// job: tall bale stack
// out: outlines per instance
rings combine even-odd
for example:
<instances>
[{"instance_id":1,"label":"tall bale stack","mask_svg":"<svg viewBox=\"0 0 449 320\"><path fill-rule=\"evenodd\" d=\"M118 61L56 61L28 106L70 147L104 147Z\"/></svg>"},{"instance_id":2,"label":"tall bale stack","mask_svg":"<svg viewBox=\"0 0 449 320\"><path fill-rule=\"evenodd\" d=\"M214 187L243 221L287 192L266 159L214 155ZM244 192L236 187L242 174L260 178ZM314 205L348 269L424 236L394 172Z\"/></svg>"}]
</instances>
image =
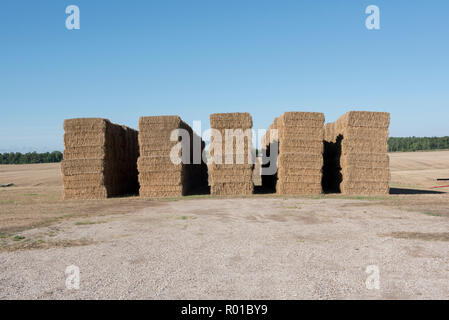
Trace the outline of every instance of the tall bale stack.
<instances>
[{"instance_id":1,"label":"tall bale stack","mask_svg":"<svg viewBox=\"0 0 449 320\"><path fill-rule=\"evenodd\" d=\"M137 171L138 144L136 131L127 127L114 124L107 119L95 118L80 118L76 119L69 119L64 121L64 142L65 146L64 157L61 166L64 189L64 199L99 199L121 195L132 194L138 192Z\"/></svg>"},{"instance_id":2,"label":"tall bale stack","mask_svg":"<svg viewBox=\"0 0 449 320\"><path fill-rule=\"evenodd\" d=\"M252 148L252 119L250 113L220 113L210 115L210 122L211 128L217 131L221 136L221 141L212 134L211 139L211 148L210 152L213 162L210 166L209 176L211 195L245 195L252 194L254 190L253 176L254 162L255 161ZM233 136L232 133L238 134L241 133L242 137L241 141ZM228 150L226 148L226 142L230 142ZM250 134L244 137L245 132Z\"/></svg>"},{"instance_id":3,"label":"tall bale stack","mask_svg":"<svg viewBox=\"0 0 449 320\"><path fill-rule=\"evenodd\" d=\"M342 116L334 123L326 125L325 142L335 144L341 148L340 153L339 167L341 168L341 180L340 189L342 194L376 195L389 193L389 184L390 178L388 150L388 142L390 117L390 113L378 112L350 111ZM338 156L338 152L332 154Z\"/></svg>"},{"instance_id":4,"label":"tall bale stack","mask_svg":"<svg viewBox=\"0 0 449 320\"><path fill-rule=\"evenodd\" d=\"M322 190L321 182L322 178L324 123L324 116L322 113L308 112L285 112L277 121L279 148L279 154L277 162L278 168L276 190L278 194L320 194Z\"/></svg>"},{"instance_id":5,"label":"tall bale stack","mask_svg":"<svg viewBox=\"0 0 449 320\"><path fill-rule=\"evenodd\" d=\"M140 196L145 197L176 197L185 195L197 188L207 187L207 166L202 160L202 155L205 145L199 136L195 134L191 128L178 116L153 116L139 118L139 136L140 156L138 160L138 165L140 189ZM171 150L183 139L179 135L176 141L170 141L172 132L178 129L183 129L188 132L190 149L188 157L181 149L178 155L184 159L188 159L187 163L183 162L179 163L173 163L170 157ZM201 150L195 150L195 152L202 153L197 155L200 163L193 163L194 158L194 140L199 144Z\"/></svg>"}]
</instances>

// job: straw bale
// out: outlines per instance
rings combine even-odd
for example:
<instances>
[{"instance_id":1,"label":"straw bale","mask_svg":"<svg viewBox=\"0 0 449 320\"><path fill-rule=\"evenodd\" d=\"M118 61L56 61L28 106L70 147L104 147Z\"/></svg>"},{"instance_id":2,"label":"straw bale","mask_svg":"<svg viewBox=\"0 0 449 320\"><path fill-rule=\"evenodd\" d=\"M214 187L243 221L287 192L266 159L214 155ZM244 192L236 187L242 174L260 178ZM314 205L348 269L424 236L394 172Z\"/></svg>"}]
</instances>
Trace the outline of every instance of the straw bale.
<instances>
[{"instance_id":1,"label":"straw bale","mask_svg":"<svg viewBox=\"0 0 449 320\"><path fill-rule=\"evenodd\" d=\"M82 134L74 132L69 133L64 133L64 145L70 148L76 147L99 146L105 146L106 142L105 132L99 133L90 133Z\"/></svg>"},{"instance_id":2,"label":"straw bale","mask_svg":"<svg viewBox=\"0 0 449 320\"><path fill-rule=\"evenodd\" d=\"M234 128L251 128L253 124L251 115L248 113L216 113L210 115L210 123L212 128L221 128L225 127ZM238 123L239 126L235 126L234 123ZM225 124L225 126L221 126L221 124Z\"/></svg>"},{"instance_id":3,"label":"straw bale","mask_svg":"<svg viewBox=\"0 0 449 320\"><path fill-rule=\"evenodd\" d=\"M351 127L361 127L382 128L388 128L390 121L390 114L385 112L378 112L356 111L350 111L344 115L342 119L343 123L343 126Z\"/></svg>"},{"instance_id":4,"label":"straw bale","mask_svg":"<svg viewBox=\"0 0 449 320\"><path fill-rule=\"evenodd\" d=\"M388 128L384 128L362 127L348 127L344 129L344 136L345 140L359 139L363 139L374 140L380 143L387 143L389 136L389 132Z\"/></svg>"},{"instance_id":5,"label":"straw bale","mask_svg":"<svg viewBox=\"0 0 449 320\"><path fill-rule=\"evenodd\" d=\"M310 120L317 121L321 122L322 125L324 121L324 115L323 113L313 112L284 112L282 116L281 117L284 122L292 122L296 123L298 122Z\"/></svg>"},{"instance_id":6,"label":"straw bale","mask_svg":"<svg viewBox=\"0 0 449 320\"><path fill-rule=\"evenodd\" d=\"M315 175L284 175L280 174L279 173L278 178L283 180L284 183L310 183L321 184L321 181L322 177L321 172L317 172L319 173Z\"/></svg>"},{"instance_id":7,"label":"straw bale","mask_svg":"<svg viewBox=\"0 0 449 320\"><path fill-rule=\"evenodd\" d=\"M107 198L108 194L107 190L105 186L100 186L102 187L87 187L68 189L70 188L64 188L63 195L64 193L64 199L68 200L69 199L83 199L87 200L94 199L100 199Z\"/></svg>"},{"instance_id":8,"label":"straw bale","mask_svg":"<svg viewBox=\"0 0 449 320\"><path fill-rule=\"evenodd\" d=\"M341 189L342 193L346 194L359 195L372 195L385 194L389 194L389 182L374 182L370 181L358 182L350 182L346 181L341 183Z\"/></svg>"},{"instance_id":9,"label":"straw bale","mask_svg":"<svg viewBox=\"0 0 449 320\"><path fill-rule=\"evenodd\" d=\"M317 184L297 183L284 183L280 184L278 183L276 187L276 191L278 194L289 195L289 194L294 195L312 195L321 194L322 192L321 184Z\"/></svg>"},{"instance_id":10,"label":"straw bale","mask_svg":"<svg viewBox=\"0 0 449 320\"><path fill-rule=\"evenodd\" d=\"M77 118L75 119L68 119L64 120L63 126L65 132L105 132L107 123L110 120L98 118Z\"/></svg>"},{"instance_id":11,"label":"straw bale","mask_svg":"<svg viewBox=\"0 0 449 320\"><path fill-rule=\"evenodd\" d=\"M287 167L283 166L278 169L277 174L279 176L284 176L284 177L288 176L299 175L304 176L308 176L321 175L322 170L320 166L315 166L315 168L306 168L301 166L295 167Z\"/></svg>"},{"instance_id":12,"label":"straw bale","mask_svg":"<svg viewBox=\"0 0 449 320\"><path fill-rule=\"evenodd\" d=\"M211 176L238 176L242 175L247 176L252 174L253 168L249 167L250 168L238 168L240 167L234 165L233 168L222 169L216 170L211 170L209 174Z\"/></svg>"},{"instance_id":13,"label":"straw bale","mask_svg":"<svg viewBox=\"0 0 449 320\"><path fill-rule=\"evenodd\" d=\"M102 159L80 159L76 160L64 160L61 164L62 175L72 175L81 174L98 173L102 173L105 168L105 161Z\"/></svg>"},{"instance_id":14,"label":"straw bale","mask_svg":"<svg viewBox=\"0 0 449 320\"><path fill-rule=\"evenodd\" d=\"M252 180L250 179L252 181L248 182L231 182L229 183L225 182L219 183L215 183L211 184L211 194L214 195L248 195L253 193L254 187Z\"/></svg>"},{"instance_id":15,"label":"straw bale","mask_svg":"<svg viewBox=\"0 0 449 320\"><path fill-rule=\"evenodd\" d=\"M282 153L287 153L308 154L322 154L323 150L323 146L322 142L319 146L313 147L307 147L293 146L279 145L279 153L284 154Z\"/></svg>"},{"instance_id":16,"label":"straw bale","mask_svg":"<svg viewBox=\"0 0 449 320\"><path fill-rule=\"evenodd\" d=\"M105 146L81 146L79 147L66 147L64 151L63 156L64 160L90 159L100 159L105 157L106 155L106 150Z\"/></svg>"},{"instance_id":17,"label":"straw bale","mask_svg":"<svg viewBox=\"0 0 449 320\"><path fill-rule=\"evenodd\" d=\"M324 131L323 127L284 127L279 131L278 136L279 134L279 139L297 138L301 138L305 140L308 138L312 140L316 140L319 139L323 140L324 135Z\"/></svg>"},{"instance_id":18,"label":"straw bale","mask_svg":"<svg viewBox=\"0 0 449 320\"><path fill-rule=\"evenodd\" d=\"M154 128L177 128L181 125L182 119L178 116L175 115L171 116L158 116L140 117L139 119L139 131L141 131L140 129L145 129L145 127Z\"/></svg>"},{"instance_id":19,"label":"straw bale","mask_svg":"<svg viewBox=\"0 0 449 320\"><path fill-rule=\"evenodd\" d=\"M248 181L253 179L253 175L249 175L236 176L218 175L211 175L209 176L209 180L212 185L223 183L248 183Z\"/></svg>"},{"instance_id":20,"label":"straw bale","mask_svg":"<svg viewBox=\"0 0 449 320\"><path fill-rule=\"evenodd\" d=\"M342 170L342 174L350 181L362 181L371 179L371 180L375 179L375 181L389 181L390 177L390 172L389 168L371 168L355 166L345 166Z\"/></svg>"},{"instance_id":21,"label":"straw bale","mask_svg":"<svg viewBox=\"0 0 449 320\"><path fill-rule=\"evenodd\" d=\"M375 141L363 140L358 140L346 141L344 138L341 145L341 149L343 154L362 153L368 154L372 152L373 153L388 153L388 145L385 143L375 143Z\"/></svg>"},{"instance_id":22,"label":"straw bale","mask_svg":"<svg viewBox=\"0 0 449 320\"><path fill-rule=\"evenodd\" d=\"M166 186L141 186L140 189L140 196L143 197L149 197L147 198L156 197L177 197L185 195L184 193L183 186L179 185L174 186L168 185L164 185Z\"/></svg>"}]
</instances>

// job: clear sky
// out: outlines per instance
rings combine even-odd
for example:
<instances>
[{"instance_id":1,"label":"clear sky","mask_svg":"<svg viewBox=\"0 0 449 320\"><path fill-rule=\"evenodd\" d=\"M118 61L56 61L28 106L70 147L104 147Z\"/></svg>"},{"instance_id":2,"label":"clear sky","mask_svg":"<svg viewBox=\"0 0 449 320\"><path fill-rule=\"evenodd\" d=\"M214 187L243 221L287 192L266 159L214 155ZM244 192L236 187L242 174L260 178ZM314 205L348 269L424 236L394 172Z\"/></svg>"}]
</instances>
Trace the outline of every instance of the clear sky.
<instances>
[{"instance_id":1,"label":"clear sky","mask_svg":"<svg viewBox=\"0 0 449 320\"><path fill-rule=\"evenodd\" d=\"M28 1L20 0L2 0L0 6L0 151L50 151L63 149L63 119L77 117L101 117L136 128L139 116L177 114L190 124L195 120L202 120L204 130L209 127L209 114L217 112L251 112L255 128L267 128L274 118L285 111L317 111L325 113L326 121L333 121L348 110L389 111L392 117L390 132L391 136L449 136L449 0L412 1L310 0L279 1L251 0L147 0L143 1L57 0ZM365 8L372 3L380 8L380 30L368 30L365 26ZM80 30L67 30L65 7L74 4L80 8Z\"/></svg>"}]
</instances>

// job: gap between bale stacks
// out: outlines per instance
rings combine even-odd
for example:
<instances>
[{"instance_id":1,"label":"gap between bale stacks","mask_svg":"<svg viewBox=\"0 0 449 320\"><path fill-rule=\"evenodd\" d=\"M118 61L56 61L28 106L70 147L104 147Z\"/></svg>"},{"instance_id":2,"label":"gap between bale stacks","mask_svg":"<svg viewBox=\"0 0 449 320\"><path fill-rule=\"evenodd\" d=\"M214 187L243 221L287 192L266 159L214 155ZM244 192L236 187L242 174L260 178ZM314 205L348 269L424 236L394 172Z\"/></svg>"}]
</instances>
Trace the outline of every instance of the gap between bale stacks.
<instances>
[{"instance_id":1,"label":"gap between bale stacks","mask_svg":"<svg viewBox=\"0 0 449 320\"><path fill-rule=\"evenodd\" d=\"M210 115L210 121L211 129L216 133L221 135L221 140L212 133L210 147L211 163L209 166L209 178L211 195L248 195L254 192L253 174L255 157L252 146L252 119L250 113L218 113ZM225 147L228 142L228 148Z\"/></svg>"},{"instance_id":2,"label":"gap between bale stacks","mask_svg":"<svg viewBox=\"0 0 449 320\"><path fill-rule=\"evenodd\" d=\"M111 123L108 119L94 118L78 118L64 120L64 141L65 149L61 169L63 177L64 199L99 199L122 195L134 194L138 192L137 171L137 163L138 151L137 132L130 128Z\"/></svg>"},{"instance_id":3,"label":"gap between bale stacks","mask_svg":"<svg viewBox=\"0 0 449 320\"><path fill-rule=\"evenodd\" d=\"M350 111L339 118L336 122L325 124L325 157L323 185L327 192L339 192L350 195L381 195L389 193L390 172L389 167L388 144L390 113L380 112Z\"/></svg>"},{"instance_id":4,"label":"gap between bale stacks","mask_svg":"<svg viewBox=\"0 0 449 320\"><path fill-rule=\"evenodd\" d=\"M186 195L196 191L200 192L207 187L207 166L202 160L202 155L205 144L197 134L178 116L153 116L139 118L139 136L140 156L138 160L138 165L140 189L140 197L176 197ZM189 163L182 163L176 164L171 161L170 154L172 150L182 139L178 135L176 141L170 140L173 131L179 129L184 129L188 133L189 141L189 150L181 150L179 154L182 157L186 157L185 151L189 153L187 157ZM200 150L194 150L194 142L198 144ZM199 159L199 163L193 162Z\"/></svg>"},{"instance_id":5,"label":"gap between bale stacks","mask_svg":"<svg viewBox=\"0 0 449 320\"><path fill-rule=\"evenodd\" d=\"M276 174L262 176L262 182L264 187L279 194L320 194L322 191L321 182L322 178L324 123L324 114L312 112L285 112L279 117L275 119L273 123L269 128L264 138L264 148L263 152L264 156L276 162L277 170ZM272 154L277 149L278 155L276 160ZM276 136L272 131L273 129L278 131ZM267 163L263 167L267 167L271 164Z\"/></svg>"}]
</instances>

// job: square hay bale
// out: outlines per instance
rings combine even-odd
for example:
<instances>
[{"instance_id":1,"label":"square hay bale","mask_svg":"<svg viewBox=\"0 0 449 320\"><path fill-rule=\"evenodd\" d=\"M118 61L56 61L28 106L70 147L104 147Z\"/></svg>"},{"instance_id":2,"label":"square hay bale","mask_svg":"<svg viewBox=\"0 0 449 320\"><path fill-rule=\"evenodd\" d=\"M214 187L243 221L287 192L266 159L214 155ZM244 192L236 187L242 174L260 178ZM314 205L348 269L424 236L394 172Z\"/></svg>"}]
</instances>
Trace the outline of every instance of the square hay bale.
<instances>
[{"instance_id":1,"label":"square hay bale","mask_svg":"<svg viewBox=\"0 0 449 320\"><path fill-rule=\"evenodd\" d=\"M137 174L137 162L138 152L137 132L130 128L111 123L108 119L94 118L78 118L64 120L64 141L65 149L61 169L63 177L64 193L64 199L100 199L115 196L136 193L138 189Z\"/></svg>"}]
</instances>

